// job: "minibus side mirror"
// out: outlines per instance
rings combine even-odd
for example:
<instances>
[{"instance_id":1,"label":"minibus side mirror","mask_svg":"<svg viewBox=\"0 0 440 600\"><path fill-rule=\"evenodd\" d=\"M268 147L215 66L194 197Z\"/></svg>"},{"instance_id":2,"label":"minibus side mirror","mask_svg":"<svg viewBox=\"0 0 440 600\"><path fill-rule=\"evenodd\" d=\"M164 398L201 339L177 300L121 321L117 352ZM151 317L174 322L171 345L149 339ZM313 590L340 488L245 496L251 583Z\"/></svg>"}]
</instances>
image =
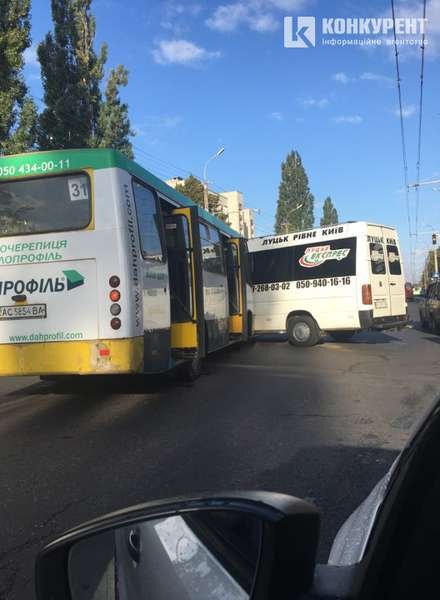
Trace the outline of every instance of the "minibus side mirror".
<instances>
[{"instance_id":1,"label":"minibus side mirror","mask_svg":"<svg viewBox=\"0 0 440 600\"><path fill-rule=\"evenodd\" d=\"M284 600L297 598L312 587L319 532L320 516L316 508L302 500L285 495L265 492L233 493L205 497L176 499L149 503L113 513L72 530L47 546L38 556L36 564L36 591L38 600L79 600L106 597L136 598L147 597L153 600L218 600L228 597L240 600L261 600L269 598Z\"/></svg>"}]
</instances>

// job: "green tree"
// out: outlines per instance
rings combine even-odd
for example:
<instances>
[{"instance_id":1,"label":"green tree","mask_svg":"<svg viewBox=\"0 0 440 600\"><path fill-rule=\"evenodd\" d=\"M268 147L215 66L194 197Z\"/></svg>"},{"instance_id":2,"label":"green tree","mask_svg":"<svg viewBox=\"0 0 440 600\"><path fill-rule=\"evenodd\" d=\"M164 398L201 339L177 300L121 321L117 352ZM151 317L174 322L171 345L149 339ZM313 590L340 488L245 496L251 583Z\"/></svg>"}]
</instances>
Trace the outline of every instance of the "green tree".
<instances>
[{"instance_id":1,"label":"green tree","mask_svg":"<svg viewBox=\"0 0 440 600\"><path fill-rule=\"evenodd\" d=\"M23 72L24 61L23 53L31 45L30 32L30 0L0 0L0 154L12 154L26 151L34 147L35 141L36 107L32 101L27 95L27 88L24 81Z\"/></svg>"},{"instance_id":2,"label":"green tree","mask_svg":"<svg viewBox=\"0 0 440 600\"><path fill-rule=\"evenodd\" d=\"M329 195L325 200L323 206L323 215L320 222L321 227L329 226L338 224L339 220L338 219L338 214L336 209Z\"/></svg>"},{"instance_id":3,"label":"green tree","mask_svg":"<svg viewBox=\"0 0 440 600\"><path fill-rule=\"evenodd\" d=\"M128 84L128 72L121 64L115 69L111 70L107 83L105 94L105 102L103 102L101 107L98 122L98 147L115 148L131 159L133 158L133 149L129 137L135 135L131 129L128 114L128 105L120 101L119 88Z\"/></svg>"},{"instance_id":4,"label":"green tree","mask_svg":"<svg viewBox=\"0 0 440 600\"><path fill-rule=\"evenodd\" d=\"M275 232L280 234L289 232L293 232L312 228L314 223L314 198L310 191L309 186L308 178L302 163L299 153L295 151L291 151L281 165L281 181L279 187L279 191L275 227Z\"/></svg>"},{"instance_id":5,"label":"green tree","mask_svg":"<svg viewBox=\"0 0 440 600\"><path fill-rule=\"evenodd\" d=\"M39 144L42 149L92 147L97 145L98 120L101 103L100 83L103 77L103 69L107 55L107 45L102 45L98 56L94 50L95 20L91 12L91 0L52 0L53 33L49 32L38 48L38 55L41 67L44 90L44 99L46 107L39 118Z\"/></svg>"},{"instance_id":6,"label":"green tree","mask_svg":"<svg viewBox=\"0 0 440 600\"><path fill-rule=\"evenodd\" d=\"M202 182L191 174L189 177L184 180L183 184L178 184L175 189L192 200L197 204L203 207L204 205L204 187ZM228 223L227 215L223 212L222 205L218 194L208 193L208 201L209 211L217 217L224 221L226 223Z\"/></svg>"}]
</instances>

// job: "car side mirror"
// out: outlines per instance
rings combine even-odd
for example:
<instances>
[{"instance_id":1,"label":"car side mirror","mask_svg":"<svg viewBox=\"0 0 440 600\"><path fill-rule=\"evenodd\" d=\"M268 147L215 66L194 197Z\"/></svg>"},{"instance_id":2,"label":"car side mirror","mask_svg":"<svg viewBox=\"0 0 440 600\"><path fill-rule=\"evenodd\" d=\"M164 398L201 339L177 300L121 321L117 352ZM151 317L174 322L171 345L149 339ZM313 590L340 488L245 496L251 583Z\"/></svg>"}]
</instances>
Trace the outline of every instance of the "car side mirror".
<instances>
[{"instance_id":1,"label":"car side mirror","mask_svg":"<svg viewBox=\"0 0 440 600\"><path fill-rule=\"evenodd\" d=\"M106 600L147 598L154 600L260 600L270 598L293 600L311 588L313 580L319 532L320 517L317 509L304 501L285 495L265 492L233 493L216 496L169 500L149 503L113 513L72 530L44 548L36 561L36 591L38 600Z\"/></svg>"}]
</instances>

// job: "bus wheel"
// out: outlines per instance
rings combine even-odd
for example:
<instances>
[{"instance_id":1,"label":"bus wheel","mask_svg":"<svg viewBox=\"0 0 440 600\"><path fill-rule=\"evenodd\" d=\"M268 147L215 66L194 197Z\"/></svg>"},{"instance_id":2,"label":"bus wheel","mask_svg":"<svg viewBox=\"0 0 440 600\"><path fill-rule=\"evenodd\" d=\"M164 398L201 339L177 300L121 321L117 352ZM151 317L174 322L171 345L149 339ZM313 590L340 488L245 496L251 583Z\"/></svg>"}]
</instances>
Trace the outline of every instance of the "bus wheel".
<instances>
[{"instance_id":1,"label":"bus wheel","mask_svg":"<svg viewBox=\"0 0 440 600\"><path fill-rule=\"evenodd\" d=\"M355 333L355 331L350 330L346 331L343 330L339 331L331 331L330 334L333 339L337 342L344 342L348 341L352 338Z\"/></svg>"},{"instance_id":2,"label":"bus wheel","mask_svg":"<svg viewBox=\"0 0 440 600\"><path fill-rule=\"evenodd\" d=\"M287 328L288 339L289 343L295 346L309 347L317 344L320 337L320 331L314 319L307 315L297 315L288 319Z\"/></svg>"},{"instance_id":3,"label":"bus wheel","mask_svg":"<svg viewBox=\"0 0 440 600\"><path fill-rule=\"evenodd\" d=\"M184 381L188 382L192 382L199 378L201 374L202 370L202 358L196 357L179 366L178 372L180 378Z\"/></svg>"}]
</instances>

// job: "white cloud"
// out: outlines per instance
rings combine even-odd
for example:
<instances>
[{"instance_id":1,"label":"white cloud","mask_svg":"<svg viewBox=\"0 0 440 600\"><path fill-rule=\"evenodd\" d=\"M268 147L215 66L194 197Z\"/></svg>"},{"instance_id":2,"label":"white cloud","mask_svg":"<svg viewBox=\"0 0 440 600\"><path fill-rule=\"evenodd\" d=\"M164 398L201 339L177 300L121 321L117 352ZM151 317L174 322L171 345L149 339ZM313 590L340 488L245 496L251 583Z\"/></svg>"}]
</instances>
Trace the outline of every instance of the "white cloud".
<instances>
[{"instance_id":1,"label":"white cloud","mask_svg":"<svg viewBox=\"0 0 440 600\"><path fill-rule=\"evenodd\" d=\"M282 11L288 11L286 10L294 11L303 7L306 2L303 0L268 0L267 4L272 6Z\"/></svg>"},{"instance_id":2,"label":"white cloud","mask_svg":"<svg viewBox=\"0 0 440 600\"><path fill-rule=\"evenodd\" d=\"M24 51L23 55L26 66L35 67L39 67L40 65L39 61L38 60L37 51L35 46L31 46Z\"/></svg>"},{"instance_id":3,"label":"white cloud","mask_svg":"<svg viewBox=\"0 0 440 600\"><path fill-rule=\"evenodd\" d=\"M284 117L282 113L277 111L275 111L269 114L270 118L276 121L280 122L284 120Z\"/></svg>"},{"instance_id":4,"label":"white cloud","mask_svg":"<svg viewBox=\"0 0 440 600\"><path fill-rule=\"evenodd\" d=\"M426 15L428 20L426 28L426 58L436 58L440 53L440 0L427 0ZM411 35L400 35L399 37L403 44L399 46L399 50L400 60L402 61L408 58L420 59L420 44L421 34ZM422 3L418 0L400 0L397 17L400 18L422 18ZM382 47L388 50L390 59L394 61L394 45L390 44L392 41L392 32L388 36L383 38L388 43L384 43ZM389 10L382 15L385 19L390 17ZM368 46L363 47L368 49Z\"/></svg>"},{"instance_id":5,"label":"white cloud","mask_svg":"<svg viewBox=\"0 0 440 600\"><path fill-rule=\"evenodd\" d=\"M332 120L333 123L338 124L351 124L355 125L359 124L363 122L363 118L359 115L344 115L346 116L342 116L334 117Z\"/></svg>"},{"instance_id":6,"label":"white cloud","mask_svg":"<svg viewBox=\"0 0 440 600\"><path fill-rule=\"evenodd\" d=\"M165 7L165 13L169 19L176 16L188 15L194 17L199 15L203 8L201 4L197 3L184 3L168 2Z\"/></svg>"},{"instance_id":7,"label":"white cloud","mask_svg":"<svg viewBox=\"0 0 440 600\"><path fill-rule=\"evenodd\" d=\"M350 76L343 72L338 72L332 75L332 80L342 84L354 83L358 81L368 81L387 84L393 84L393 81L392 77L376 73L370 72L364 72L357 76Z\"/></svg>"},{"instance_id":8,"label":"white cloud","mask_svg":"<svg viewBox=\"0 0 440 600\"><path fill-rule=\"evenodd\" d=\"M412 104L410 105L403 106L402 110L402 114L403 118L408 118L412 116L416 111L416 106ZM394 112L394 113L396 117L400 117L400 109L396 108Z\"/></svg>"},{"instance_id":9,"label":"white cloud","mask_svg":"<svg viewBox=\"0 0 440 600\"><path fill-rule=\"evenodd\" d=\"M249 16L248 20L250 29L259 32L264 32L273 31L278 28L278 23L273 16L269 13L265 14L258 14Z\"/></svg>"},{"instance_id":10,"label":"white cloud","mask_svg":"<svg viewBox=\"0 0 440 600\"><path fill-rule=\"evenodd\" d=\"M300 101L303 107L308 108L315 108L322 109L329 105L329 100L326 98L322 98L318 99L314 98L307 98L305 99Z\"/></svg>"},{"instance_id":11,"label":"white cloud","mask_svg":"<svg viewBox=\"0 0 440 600\"><path fill-rule=\"evenodd\" d=\"M206 24L212 29L222 32L231 32L243 26L258 32L270 32L278 29L281 23L281 15L275 15L276 12L296 11L306 3L306 0L243 0L218 6L210 17L206 20Z\"/></svg>"},{"instance_id":12,"label":"white cloud","mask_svg":"<svg viewBox=\"0 0 440 600\"><path fill-rule=\"evenodd\" d=\"M392 77L376 73L370 72L363 72L359 77L360 80L376 82L381 83L391 84L394 82L393 81Z\"/></svg>"},{"instance_id":13,"label":"white cloud","mask_svg":"<svg viewBox=\"0 0 440 600\"><path fill-rule=\"evenodd\" d=\"M153 59L157 64L166 65L171 64L186 65L197 64L203 61L220 57L222 53L209 51L187 40L181 39L163 40L157 43L157 47L152 50Z\"/></svg>"},{"instance_id":14,"label":"white cloud","mask_svg":"<svg viewBox=\"0 0 440 600\"><path fill-rule=\"evenodd\" d=\"M248 15L248 7L243 3L235 3L237 4L221 5L216 9L211 17L207 19L206 24L211 28L223 32L227 32L234 31L238 26L247 21Z\"/></svg>"},{"instance_id":15,"label":"white cloud","mask_svg":"<svg viewBox=\"0 0 440 600\"><path fill-rule=\"evenodd\" d=\"M351 79L346 73L342 72L337 72L339 73L335 73L332 77L333 80L343 84L347 84L352 81Z\"/></svg>"}]
</instances>

